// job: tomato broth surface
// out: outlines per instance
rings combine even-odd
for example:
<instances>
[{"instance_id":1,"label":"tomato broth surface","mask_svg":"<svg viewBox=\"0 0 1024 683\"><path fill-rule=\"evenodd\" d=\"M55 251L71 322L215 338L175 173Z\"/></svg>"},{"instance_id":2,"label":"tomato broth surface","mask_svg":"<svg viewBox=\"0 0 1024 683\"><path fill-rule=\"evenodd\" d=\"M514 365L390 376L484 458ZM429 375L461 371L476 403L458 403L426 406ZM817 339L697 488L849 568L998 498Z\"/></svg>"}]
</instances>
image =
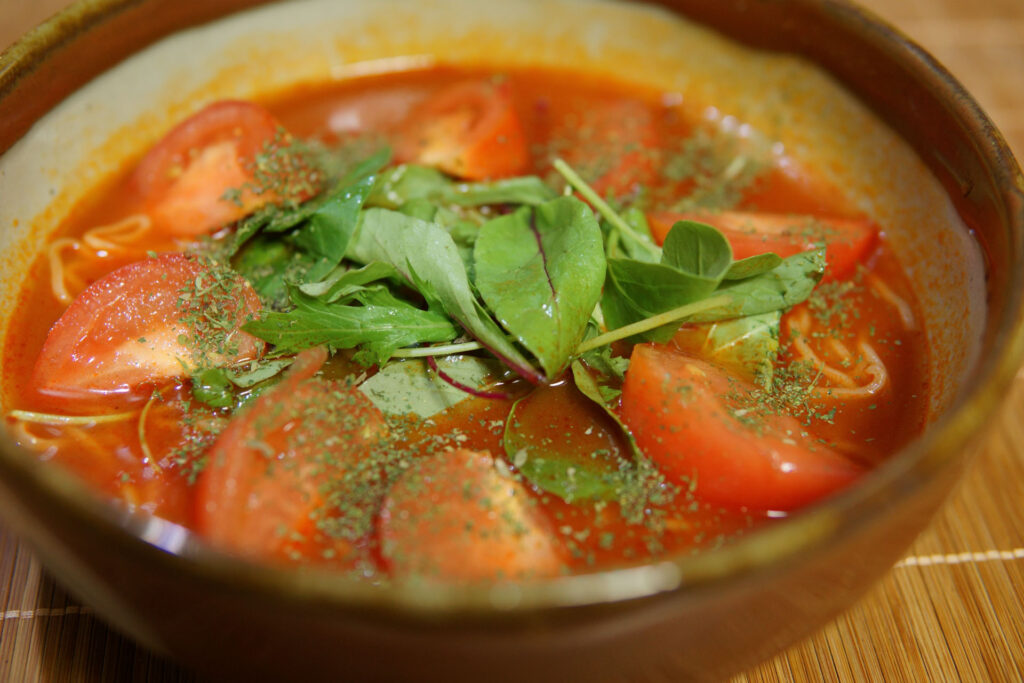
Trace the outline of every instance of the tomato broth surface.
<instances>
[{"instance_id":1,"label":"tomato broth surface","mask_svg":"<svg viewBox=\"0 0 1024 683\"><path fill-rule=\"evenodd\" d=\"M268 103L216 102L182 124L69 215L25 282L3 354L8 423L20 443L75 473L106 497L190 528L226 552L271 562L320 564L379 581L417 578L452 581L534 578L601 569L720 545L760 525L781 519L851 484L921 431L925 415L927 354L923 322L909 284L880 227L757 135L701 117L678 97L564 72L526 70L497 73L440 68L377 76L297 91Z\"/></svg>"}]
</instances>

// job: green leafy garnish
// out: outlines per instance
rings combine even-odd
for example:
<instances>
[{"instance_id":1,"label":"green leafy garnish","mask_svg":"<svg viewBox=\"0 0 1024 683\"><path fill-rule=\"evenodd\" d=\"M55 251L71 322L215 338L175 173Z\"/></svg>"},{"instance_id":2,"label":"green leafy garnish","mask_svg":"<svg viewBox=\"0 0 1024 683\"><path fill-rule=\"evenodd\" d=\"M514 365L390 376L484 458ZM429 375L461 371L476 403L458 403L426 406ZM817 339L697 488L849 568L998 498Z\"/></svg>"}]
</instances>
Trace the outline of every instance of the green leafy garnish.
<instances>
[{"instance_id":1,"label":"green leafy garnish","mask_svg":"<svg viewBox=\"0 0 1024 683\"><path fill-rule=\"evenodd\" d=\"M220 368L207 368L193 375L191 381L193 395L197 401L211 407L218 408L229 408L235 405L235 394L230 381L225 370Z\"/></svg>"},{"instance_id":2,"label":"green leafy garnish","mask_svg":"<svg viewBox=\"0 0 1024 683\"><path fill-rule=\"evenodd\" d=\"M661 264L629 259L609 259L608 277L602 300L602 308L609 328L623 328L642 320L712 297L726 297L720 304L693 314L688 320L695 322L706 322L759 314L788 308L806 299L824 274L824 249L813 250L782 259L772 254L736 262L731 261L731 250L724 238L713 227L691 222L678 222L667 236ZM665 342L674 333L675 325L671 324L643 333L639 338ZM736 276L753 274L740 279Z\"/></svg>"},{"instance_id":3,"label":"green leafy garnish","mask_svg":"<svg viewBox=\"0 0 1024 683\"><path fill-rule=\"evenodd\" d=\"M767 387L771 386L774 364L778 353L781 311L767 312L698 326L688 332L701 340L700 351L701 356L721 366L732 369L739 376Z\"/></svg>"},{"instance_id":4,"label":"green leafy garnish","mask_svg":"<svg viewBox=\"0 0 1024 683\"><path fill-rule=\"evenodd\" d=\"M381 174L367 200L367 206L395 209L411 200L420 199L427 199L433 195L443 191L452 185L452 181L441 172L433 168L415 165L399 165Z\"/></svg>"},{"instance_id":5,"label":"green leafy garnish","mask_svg":"<svg viewBox=\"0 0 1024 683\"><path fill-rule=\"evenodd\" d=\"M584 416L576 411L557 417L558 432L542 428L555 422L550 405L532 394L516 402L505 425L503 444L507 457L520 474L535 486L568 502L613 501L620 505L625 519L632 524L658 523L649 517L652 506L664 505L678 493L642 454L631 434L612 409L601 384L581 362L572 363L572 373L576 389L592 402L591 414ZM595 442L607 446L595 448Z\"/></svg>"},{"instance_id":6,"label":"green leafy garnish","mask_svg":"<svg viewBox=\"0 0 1024 683\"><path fill-rule=\"evenodd\" d=\"M476 284L484 301L506 329L537 357L549 379L556 377L564 370L584 335L587 323L599 298L605 269L605 261L600 230L587 206L573 197L562 197L531 209L525 208L489 222L482 227L475 246Z\"/></svg>"},{"instance_id":7,"label":"green leafy garnish","mask_svg":"<svg viewBox=\"0 0 1024 683\"><path fill-rule=\"evenodd\" d=\"M776 268L782 263L783 259L774 253L769 252L761 254L755 255L737 261L733 261L723 277L724 280L740 280L763 274Z\"/></svg>"},{"instance_id":8,"label":"green leafy garnish","mask_svg":"<svg viewBox=\"0 0 1024 683\"><path fill-rule=\"evenodd\" d=\"M311 297L320 299L325 303L333 303L351 296L369 284L380 281L398 277L397 271L388 264L380 262L374 262L361 268L339 267L319 282L311 283L305 283L297 285L298 290Z\"/></svg>"},{"instance_id":9,"label":"green leafy garnish","mask_svg":"<svg viewBox=\"0 0 1024 683\"><path fill-rule=\"evenodd\" d=\"M613 501L619 498L623 484L621 470L629 467L629 462L610 449L594 451L580 437L584 429L592 425L586 419L575 425L561 421L558 425L566 430L558 437L552 439L533 427L552 417L546 406L534 407L532 394L516 402L510 412L505 425L503 443L506 455L521 475L539 488L555 495L568 502L585 501Z\"/></svg>"},{"instance_id":10,"label":"green leafy garnish","mask_svg":"<svg viewBox=\"0 0 1024 683\"><path fill-rule=\"evenodd\" d=\"M350 247L349 257L361 263L383 262L391 265L407 283L419 291L429 304L443 310L469 333L505 363L522 376L538 383L542 378L533 365L508 339L474 295L469 283L465 265L451 236L437 225L383 209L368 209L363 214L362 220Z\"/></svg>"},{"instance_id":11,"label":"green leafy garnish","mask_svg":"<svg viewBox=\"0 0 1024 683\"><path fill-rule=\"evenodd\" d=\"M226 373L227 379L237 387L245 390L278 376L284 370L292 364L292 358L282 358L280 359L267 359L257 362L253 362L243 367L227 368Z\"/></svg>"},{"instance_id":12,"label":"green leafy garnish","mask_svg":"<svg viewBox=\"0 0 1024 683\"><path fill-rule=\"evenodd\" d=\"M582 353L581 358L591 367L603 375L622 379L629 366L629 359L613 355L611 345L601 345ZM595 339L599 334L599 327L592 321L588 325L585 339Z\"/></svg>"},{"instance_id":13,"label":"green leafy garnish","mask_svg":"<svg viewBox=\"0 0 1024 683\"><path fill-rule=\"evenodd\" d=\"M358 348L366 352L373 363L385 363L396 349L416 343L449 341L457 336L458 331L447 317L432 310L422 310L394 296L386 287L374 286L359 289L347 298L346 305L330 304L297 291L291 292L295 308L285 313L272 312L243 326L246 331L274 344L279 352L289 353L326 343L331 349L347 349Z\"/></svg>"},{"instance_id":14,"label":"green leafy garnish","mask_svg":"<svg viewBox=\"0 0 1024 683\"><path fill-rule=\"evenodd\" d=\"M307 281L317 281L339 264L344 257L352 236L355 231L361 209L374 184L375 177L371 175L351 185L345 186L331 193L327 201L323 202L310 217L307 223L293 234L294 243L308 253L319 259L316 264L306 275Z\"/></svg>"},{"instance_id":15,"label":"green leafy garnish","mask_svg":"<svg viewBox=\"0 0 1024 683\"><path fill-rule=\"evenodd\" d=\"M719 230L709 225L692 221L680 221L673 226L662 245L662 263L683 273L719 282L730 268L732 262L732 250L729 243Z\"/></svg>"},{"instance_id":16,"label":"green leafy garnish","mask_svg":"<svg viewBox=\"0 0 1024 683\"><path fill-rule=\"evenodd\" d=\"M445 381L422 360L407 360L390 363L361 384L358 388L386 414L399 416L413 415L426 419L449 408L472 396ZM502 366L492 359L484 359L473 356L455 356L437 360L437 367L448 376L467 386L482 390L494 384L502 375Z\"/></svg>"},{"instance_id":17,"label":"green leafy garnish","mask_svg":"<svg viewBox=\"0 0 1024 683\"><path fill-rule=\"evenodd\" d=\"M473 206L505 204L536 206L556 198L557 194L537 176L523 176L487 182L454 184L433 194L432 198L442 204L449 204L459 206Z\"/></svg>"},{"instance_id":18,"label":"green leafy garnish","mask_svg":"<svg viewBox=\"0 0 1024 683\"><path fill-rule=\"evenodd\" d=\"M727 304L696 314L690 319L695 322L705 322L765 313L789 308L806 300L823 276L826 267L825 252L824 248L795 254L783 260L781 264L772 270L753 277L723 283L716 293L728 296L730 300Z\"/></svg>"},{"instance_id":19,"label":"green leafy garnish","mask_svg":"<svg viewBox=\"0 0 1024 683\"><path fill-rule=\"evenodd\" d=\"M482 349L531 382L552 381L580 356L604 376L621 376L628 361L614 356L608 345L618 340L668 340L682 322L719 321L780 311L805 299L820 278L825 264L821 250L783 259L769 253L734 262L728 240L712 226L685 220L674 225L661 248L653 243L643 212L631 207L619 214L560 159L554 165L568 183L598 211L600 223L588 205L572 196L557 197L540 179L531 176L478 183L458 183L436 169L409 164L381 171L389 156L386 149L356 166L328 192L299 206L274 207L244 220L226 251L271 309L244 329L275 345L277 353L291 353L325 342L331 349L355 349L360 362L386 364L391 357L417 357ZM776 348L766 342L743 345L744 353L759 358L766 373ZM759 330L757 319L715 328L731 340L733 331ZM493 219L494 207L520 207Z\"/></svg>"},{"instance_id":20,"label":"green leafy garnish","mask_svg":"<svg viewBox=\"0 0 1024 683\"><path fill-rule=\"evenodd\" d=\"M314 257L298 249L289 241L273 235L258 235L249 240L242 248L233 262L234 268L251 283L265 306L274 310L283 310L289 307L288 286L290 282L303 281L316 263Z\"/></svg>"}]
</instances>

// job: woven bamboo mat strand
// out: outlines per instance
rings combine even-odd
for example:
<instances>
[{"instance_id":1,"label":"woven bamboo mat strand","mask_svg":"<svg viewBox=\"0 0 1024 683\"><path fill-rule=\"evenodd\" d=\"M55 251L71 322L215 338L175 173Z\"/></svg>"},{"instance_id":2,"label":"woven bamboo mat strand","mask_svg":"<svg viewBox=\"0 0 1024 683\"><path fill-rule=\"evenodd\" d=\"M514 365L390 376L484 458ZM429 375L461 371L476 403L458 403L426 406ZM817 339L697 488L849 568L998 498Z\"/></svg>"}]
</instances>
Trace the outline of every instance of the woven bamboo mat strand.
<instances>
[{"instance_id":1,"label":"woven bamboo mat strand","mask_svg":"<svg viewBox=\"0 0 1024 683\"><path fill-rule=\"evenodd\" d=\"M782 683L796 681L1024 681L1024 419L1024 378L1019 379L981 455L941 514L905 557L864 600L806 641L734 679L732 683ZM200 678L138 647L106 626L52 581L17 539L0 527L0 681L56 683L118 683L137 680L152 683L197 683ZM863 4L919 41L965 83L999 127L1019 156L1024 156L1024 0L863 0ZM0 47L64 4L66 0L0 0Z\"/></svg>"}]
</instances>

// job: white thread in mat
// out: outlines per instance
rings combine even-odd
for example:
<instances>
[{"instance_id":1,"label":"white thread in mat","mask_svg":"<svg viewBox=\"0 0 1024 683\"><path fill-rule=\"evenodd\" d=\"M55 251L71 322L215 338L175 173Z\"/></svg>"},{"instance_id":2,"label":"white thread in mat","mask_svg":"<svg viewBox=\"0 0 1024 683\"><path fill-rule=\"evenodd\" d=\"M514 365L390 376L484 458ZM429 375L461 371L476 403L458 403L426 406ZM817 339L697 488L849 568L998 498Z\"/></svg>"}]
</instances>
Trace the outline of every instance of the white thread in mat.
<instances>
[{"instance_id":1,"label":"white thread in mat","mask_svg":"<svg viewBox=\"0 0 1024 683\"><path fill-rule=\"evenodd\" d=\"M4 612L0 612L0 621L16 619L31 619L43 617L58 617L79 614L92 614L93 610L88 606L70 605L66 607L56 608L47 608L43 607L34 609L20 610L9 610Z\"/></svg>"},{"instance_id":2,"label":"white thread in mat","mask_svg":"<svg viewBox=\"0 0 1024 683\"><path fill-rule=\"evenodd\" d=\"M992 550L976 552L968 552L953 554L918 556L913 556L905 558L896 564L895 567L945 565L952 565L976 562L1007 561L1020 560L1024 559L1024 547L1010 550Z\"/></svg>"}]
</instances>

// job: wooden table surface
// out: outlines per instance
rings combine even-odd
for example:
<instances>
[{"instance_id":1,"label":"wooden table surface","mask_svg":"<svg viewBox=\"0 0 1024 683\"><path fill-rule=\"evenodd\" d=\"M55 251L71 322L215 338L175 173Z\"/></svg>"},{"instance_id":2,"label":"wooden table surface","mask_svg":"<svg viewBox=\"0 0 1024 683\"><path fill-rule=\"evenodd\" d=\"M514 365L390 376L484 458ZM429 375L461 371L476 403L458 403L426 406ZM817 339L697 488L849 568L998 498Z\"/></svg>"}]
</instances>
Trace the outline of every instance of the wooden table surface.
<instances>
[{"instance_id":1,"label":"wooden table surface","mask_svg":"<svg viewBox=\"0 0 1024 683\"><path fill-rule=\"evenodd\" d=\"M1023 372L981 455L942 512L904 558L866 598L813 637L738 677L733 681L1024 681L1024 423L1024 376ZM149 681L194 682L196 676L142 650L113 632L55 584L16 539L0 528L0 681L94 682ZM1002 131L1019 158L1024 158L1024 0L861 0L868 7L926 47L969 88ZM65 4L67 0L0 0L0 49L18 35Z\"/></svg>"}]
</instances>

